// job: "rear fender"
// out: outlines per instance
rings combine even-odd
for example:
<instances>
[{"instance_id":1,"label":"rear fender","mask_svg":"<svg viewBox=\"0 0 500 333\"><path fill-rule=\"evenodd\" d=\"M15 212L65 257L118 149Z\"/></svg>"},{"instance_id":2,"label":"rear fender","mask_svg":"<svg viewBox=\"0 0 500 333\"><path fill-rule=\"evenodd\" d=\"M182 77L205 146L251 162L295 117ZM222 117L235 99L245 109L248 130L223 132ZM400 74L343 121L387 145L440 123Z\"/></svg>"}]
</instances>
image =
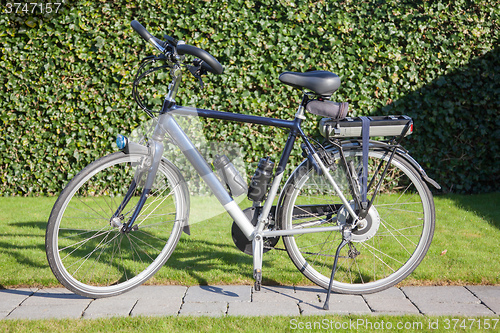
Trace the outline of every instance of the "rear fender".
<instances>
[{"instance_id":1,"label":"rear fender","mask_svg":"<svg viewBox=\"0 0 500 333\"><path fill-rule=\"evenodd\" d=\"M423 180L437 189L441 189L441 187L436 181L432 179L427 175L425 171L419 164L408 152L408 151L401 146L399 146L396 151L396 155L397 154L404 159L418 171ZM342 146L344 150L354 149L358 149L362 142L358 140L350 140L348 141L343 141ZM370 148L392 149L395 147L389 143L377 141L370 141ZM332 151L336 148L331 147Z\"/></svg>"}]
</instances>

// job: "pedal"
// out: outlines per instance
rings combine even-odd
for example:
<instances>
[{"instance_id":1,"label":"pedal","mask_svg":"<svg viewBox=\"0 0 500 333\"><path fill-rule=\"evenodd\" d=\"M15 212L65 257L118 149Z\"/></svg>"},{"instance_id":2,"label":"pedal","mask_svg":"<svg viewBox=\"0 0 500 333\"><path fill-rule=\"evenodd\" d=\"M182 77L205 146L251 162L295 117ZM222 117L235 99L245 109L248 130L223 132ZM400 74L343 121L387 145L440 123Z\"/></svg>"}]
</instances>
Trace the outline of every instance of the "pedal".
<instances>
[{"instance_id":1,"label":"pedal","mask_svg":"<svg viewBox=\"0 0 500 333\"><path fill-rule=\"evenodd\" d=\"M254 289L255 291L259 291L261 290L262 278L262 271L257 269L255 270L254 271L254 278L255 280L254 285Z\"/></svg>"},{"instance_id":2,"label":"pedal","mask_svg":"<svg viewBox=\"0 0 500 333\"><path fill-rule=\"evenodd\" d=\"M263 237L259 234L258 233L253 240L253 252L254 276L255 282L254 287L256 291L260 291L262 282L262 267L263 245Z\"/></svg>"}]
</instances>

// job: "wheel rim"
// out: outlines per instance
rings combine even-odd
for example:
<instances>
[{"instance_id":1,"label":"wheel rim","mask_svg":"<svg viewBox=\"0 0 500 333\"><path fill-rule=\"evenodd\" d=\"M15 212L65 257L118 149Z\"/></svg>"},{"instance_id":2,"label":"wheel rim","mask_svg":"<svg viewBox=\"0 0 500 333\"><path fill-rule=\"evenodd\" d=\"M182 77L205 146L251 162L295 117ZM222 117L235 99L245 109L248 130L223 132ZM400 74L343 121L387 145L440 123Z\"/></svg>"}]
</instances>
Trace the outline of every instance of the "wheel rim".
<instances>
[{"instance_id":1,"label":"wheel rim","mask_svg":"<svg viewBox=\"0 0 500 333\"><path fill-rule=\"evenodd\" d=\"M388 287L402 280L415 269L425 254L432 238L433 228L433 210L428 198L426 189L413 169L395 157L392 163L381 189L382 193L377 198L373 206L372 219L380 218L376 233L365 238L359 237L341 251L333 288L336 292L357 293L374 292ZM310 170L294 185L289 202L295 204L288 206L284 215L287 228L306 223L311 227L311 221L318 220L323 221L316 226L340 225L345 209L327 181L321 179L314 171ZM300 235L284 238L285 244L291 258L304 275L319 285L327 288L333 264L334 254L342 238L339 232ZM297 210L297 206L321 204L336 208L337 215L325 216L311 214L308 220L304 218L293 220L293 209ZM330 172L344 193L349 193L344 174L346 170L337 163L335 170ZM356 170L361 166L361 152L347 152L347 158L355 162ZM381 159L388 160L388 155L381 152L370 151L370 160ZM348 195L348 200L352 200L352 196Z\"/></svg>"},{"instance_id":2,"label":"wheel rim","mask_svg":"<svg viewBox=\"0 0 500 333\"><path fill-rule=\"evenodd\" d=\"M79 186L74 188L68 195L59 212L54 229L53 243L55 263L65 285L77 293L91 294L97 297L121 293L142 283L153 275L169 257L178 240L185 213L181 189L175 176L169 169L161 164L150 195L135 225L139 228L129 233L121 233L120 223L111 218L120 204L135 174L135 168L131 165L137 165L143 157L132 155L125 156L108 161L78 182ZM125 223L132 213L142 190L140 185L134 196L124 209L120 221Z\"/></svg>"}]
</instances>

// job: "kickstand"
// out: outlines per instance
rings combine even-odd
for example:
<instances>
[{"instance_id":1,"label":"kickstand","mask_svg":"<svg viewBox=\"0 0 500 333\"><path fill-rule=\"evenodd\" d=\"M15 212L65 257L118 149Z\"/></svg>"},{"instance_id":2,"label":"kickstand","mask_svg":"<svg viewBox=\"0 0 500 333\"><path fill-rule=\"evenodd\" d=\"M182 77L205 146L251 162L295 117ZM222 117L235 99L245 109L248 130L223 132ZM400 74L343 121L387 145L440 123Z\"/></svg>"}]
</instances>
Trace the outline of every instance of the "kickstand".
<instances>
[{"instance_id":1,"label":"kickstand","mask_svg":"<svg viewBox=\"0 0 500 333\"><path fill-rule=\"evenodd\" d=\"M351 229L349 228L345 228L344 226L342 233L343 237L341 242L337 248L333 266L330 280L326 298L323 308L325 310L329 310L329 301L333 282L335 273L337 268L337 264L340 252L343 247L350 242L352 237L351 234Z\"/></svg>"}]
</instances>

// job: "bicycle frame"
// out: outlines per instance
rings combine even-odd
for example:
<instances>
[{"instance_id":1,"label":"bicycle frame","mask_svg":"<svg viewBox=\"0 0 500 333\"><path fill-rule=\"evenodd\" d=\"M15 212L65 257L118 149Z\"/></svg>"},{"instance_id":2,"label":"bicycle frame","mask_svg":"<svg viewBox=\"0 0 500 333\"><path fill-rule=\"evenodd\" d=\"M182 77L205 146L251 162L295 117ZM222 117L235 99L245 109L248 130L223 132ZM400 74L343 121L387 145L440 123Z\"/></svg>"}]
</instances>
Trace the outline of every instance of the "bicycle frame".
<instances>
[{"instance_id":1,"label":"bicycle frame","mask_svg":"<svg viewBox=\"0 0 500 333\"><path fill-rule=\"evenodd\" d=\"M301 124L305 117L305 108L308 98L305 93L293 121L234 113L180 106L176 105L175 99L182 77L182 73L179 66L173 66L171 72L173 79L169 86L169 91L159 115L157 124L149 142L150 146L148 151L152 156L152 161L148 171L143 193L142 193L131 219L123 225L122 232L129 232L133 227L134 222L143 207L155 178L164 149L163 144L166 134L177 145L190 163L206 183L220 203L232 218L246 237L253 245L254 277L260 287L264 237L289 236L310 233L335 231L340 232L344 228L339 225L335 226L289 230L264 230L270 212L284 174L295 141L299 135L304 142L309 153L308 158L317 171L325 175L341 200L344 206L351 216L354 226L358 222L359 218L322 161L314 147L309 141L301 128ZM290 132L284 148L269 191L255 227L241 209L229 194L224 186L219 180L208 163L190 140L174 118L174 115L193 116L269 126L288 129ZM119 209L114 216L121 214ZM131 189L137 185L131 184Z\"/></svg>"},{"instance_id":2,"label":"bicycle frame","mask_svg":"<svg viewBox=\"0 0 500 333\"><path fill-rule=\"evenodd\" d=\"M315 151L300 127L302 120L299 116L292 121L233 113L200 109L179 106L175 106L159 117L159 126L167 132L199 174L207 183L216 197L235 221L247 238L251 241L257 233L261 233L263 237L270 237L299 234L303 233L340 230L339 226L320 228L312 230L263 231L264 225L268 216L277 193L296 138L299 134L310 150ZM206 161L196 149L172 116L174 114L185 115L257 124L291 129L277 168L276 173L258 221L257 227L253 226L248 219L227 192L225 188L219 181ZM338 188L339 196L343 195ZM321 161L318 157L316 162ZM344 196L343 201L347 202Z\"/></svg>"},{"instance_id":3,"label":"bicycle frame","mask_svg":"<svg viewBox=\"0 0 500 333\"><path fill-rule=\"evenodd\" d=\"M135 220L143 206L157 170L163 153L163 140L167 134L181 150L185 156L209 187L215 196L224 208L234 220L245 236L252 241L259 235L263 237L270 237L294 235L308 233L331 231L341 231L341 226L323 227L308 229L263 231L264 227L281 183L295 140L300 136L311 154L312 163L317 165L327 177L354 221L358 222L358 217L319 157L313 146L308 140L301 127L301 123L305 119L304 112L307 96L305 95L293 120L287 120L219 111L180 106L175 104L175 97L182 78L182 71L174 66L171 71L173 79L169 87L169 91L159 116L157 125L150 141L153 157L146 181L145 188L134 213L128 224L124 227L124 231L131 229ZM255 228L221 183L209 165L175 120L173 115L193 116L269 126L289 129L290 132L284 148L269 191Z\"/></svg>"}]
</instances>

